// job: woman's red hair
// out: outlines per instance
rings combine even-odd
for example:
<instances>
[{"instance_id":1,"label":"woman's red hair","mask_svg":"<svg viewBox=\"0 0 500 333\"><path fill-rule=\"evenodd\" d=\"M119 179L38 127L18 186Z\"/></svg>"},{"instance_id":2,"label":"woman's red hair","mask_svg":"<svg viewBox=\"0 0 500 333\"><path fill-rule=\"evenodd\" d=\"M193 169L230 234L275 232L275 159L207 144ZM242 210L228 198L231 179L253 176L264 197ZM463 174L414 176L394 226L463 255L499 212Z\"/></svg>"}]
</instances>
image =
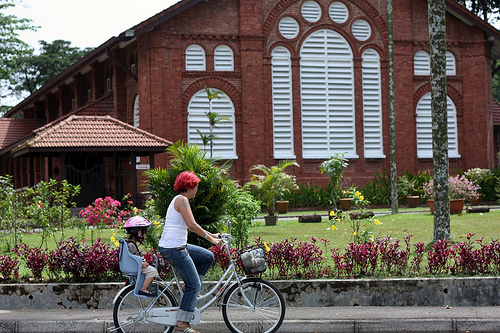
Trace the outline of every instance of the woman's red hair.
<instances>
[{"instance_id":1,"label":"woman's red hair","mask_svg":"<svg viewBox=\"0 0 500 333\"><path fill-rule=\"evenodd\" d=\"M190 189L194 188L201 180L201 179L197 177L195 173L191 171L185 171L181 173L177 176L177 177L174 184L174 190L179 193L182 193L187 191Z\"/></svg>"}]
</instances>

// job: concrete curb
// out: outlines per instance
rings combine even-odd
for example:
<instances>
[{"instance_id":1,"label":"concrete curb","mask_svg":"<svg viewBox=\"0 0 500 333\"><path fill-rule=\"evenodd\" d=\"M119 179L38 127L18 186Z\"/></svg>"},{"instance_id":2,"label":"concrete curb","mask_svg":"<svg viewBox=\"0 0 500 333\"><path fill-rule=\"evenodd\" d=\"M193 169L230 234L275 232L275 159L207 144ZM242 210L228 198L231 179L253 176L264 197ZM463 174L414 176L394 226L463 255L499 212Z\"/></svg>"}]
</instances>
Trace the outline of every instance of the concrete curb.
<instances>
[{"instance_id":1,"label":"concrete curb","mask_svg":"<svg viewBox=\"0 0 500 333\"><path fill-rule=\"evenodd\" d=\"M287 308L285 319L279 331L285 333L311 332L320 333L326 332L355 333L462 333L469 331L475 333L498 333L500 329L500 307L467 307L446 309L442 307L325 307L321 308ZM0 333L53 333L64 332L109 333L108 329L113 326L111 310L72 310L50 311L0 311ZM220 309L214 307L206 310L202 315L202 323L195 328L204 333L218 333L229 332L223 320Z\"/></svg>"}]
</instances>

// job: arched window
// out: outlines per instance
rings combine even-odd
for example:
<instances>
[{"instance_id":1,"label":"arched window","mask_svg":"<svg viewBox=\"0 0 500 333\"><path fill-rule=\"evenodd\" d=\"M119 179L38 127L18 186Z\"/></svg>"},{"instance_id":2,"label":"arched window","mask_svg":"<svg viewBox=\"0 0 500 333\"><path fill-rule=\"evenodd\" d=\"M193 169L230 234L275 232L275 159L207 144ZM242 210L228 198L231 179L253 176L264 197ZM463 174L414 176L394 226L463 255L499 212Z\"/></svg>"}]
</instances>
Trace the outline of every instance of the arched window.
<instances>
[{"instance_id":1,"label":"arched window","mask_svg":"<svg viewBox=\"0 0 500 333\"><path fill-rule=\"evenodd\" d=\"M425 51L424 50L420 50L415 53L414 58L414 75L430 75L430 58L429 54Z\"/></svg>"},{"instance_id":2,"label":"arched window","mask_svg":"<svg viewBox=\"0 0 500 333\"><path fill-rule=\"evenodd\" d=\"M418 158L433 158L432 135L431 99L431 93L429 92L421 98L417 105L416 111L417 119L416 117L417 135L417 152ZM457 113L455 105L448 95L447 100L448 128L448 153L450 158L460 158L460 155L458 151L458 140L457 119L456 115Z\"/></svg>"},{"instance_id":3,"label":"arched window","mask_svg":"<svg viewBox=\"0 0 500 333\"><path fill-rule=\"evenodd\" d=\"M219 122L213 129L214 140L213 151L213 157L221 159L236 159L236 138L234 108L233 101L223 92L216 98L212 99L212 106L211 111L217 113L219 116L228 119ZM204 88L193 95L188 105L188 142L197 144L208 153L210 152L210 145L204 146L200 133L204 136L210 136L210 127L209 120L206 113L210 111L208 97ZM212 88L208 88L213 91L218 89Z\"/></svg>"},{"instance_id":4,"label":"arched window","mask_svg":"<svg viewBox=\"0 0 500 333\"><path fill-rule=\"evenodd\" d=\"M227 45L220 45L215 49L214 56L214 67L215 71L233 71L234 69L234 59L233 50Z\"/></svg>"},{"instance_id":5,"label":"arched window","mask_svg":"<svg viewBox=\"0 0 500 333\"><path fill-rule=\"evenodd\" d=\"M137 94L134 101L133 118L133 123L134 127L138 127L140 126L139 107L139 97Z\"/></svg>"},{"instance_id":6,"label":"arched window","mask_svg":"<svg viewBox=\"0 0 500 333\"><path fill-rule=\"evenodd\" d=\"M291 56L287 48L279 46L272 51L272 88L273 110L273 121L274 155L275 159L294 159L293 130L293 112L292 81Z\"/></svg>"},{"instance_id":7,"label":"arched window","mask_svg":"<svg viewBox=\"0 0 500 333\"><path fill-rule=\"evenodd\" d=\"M363 52L362 58L363 100L363 115L364 137L364 150L365 158L384 158L383 150L382 111L381 88L381 80L380 57L378 52L373 49L368 49Z\"/></svg>"},{"instance_id":8,"label":"arched window","mask_svg":"<svg viewBox=\"0 0 500 333\"><path fill-rule=\"evenodd\" d=\"M420 50L415 53L414 60L414 75L426 75L426 76L430 75L431 64L430 63L430 56L425 50ZM450 76L456 75L456 64L455 57L452 52L446 50L446 75L452 75Z\"/></svg>"},{"instance_id":9,"label":"arched window","mask_svg":"<svg viewBox=\"0 0 500 333\"><path fill-rule=\"evenodd\" d=\"M453 76L456 75L456 64L455 57L453 53L449 51L447 51L446 54L446 71L447 75Z\"/></svg>"},{"instance_id":10,"label":"arched window","mask_svg":"<svg viewBox=\"0 0 500 333\"><path fill-rule=\"evenodd\" d=\"M351 47L342 35L330 29L323 29L313 32L304 42L301 49L300 69L302 112L302 134L303 158L329 158L331 154L337 152L344 153L347 158L357 158L355 136L355 121L353 56Z\"/></svg>"},{"instance_id":11,"label":"arched window","mask_svg":"<svg viewBox=\"0 0 500 333\"><path fill-rule=\"evenodd\" d=\"M206 60L204 48L197 44L193 44L186 48L185 57L185 64L186 70L191 71L191 70L202 71L206 70Z\"/></svg>"}]
</instances>

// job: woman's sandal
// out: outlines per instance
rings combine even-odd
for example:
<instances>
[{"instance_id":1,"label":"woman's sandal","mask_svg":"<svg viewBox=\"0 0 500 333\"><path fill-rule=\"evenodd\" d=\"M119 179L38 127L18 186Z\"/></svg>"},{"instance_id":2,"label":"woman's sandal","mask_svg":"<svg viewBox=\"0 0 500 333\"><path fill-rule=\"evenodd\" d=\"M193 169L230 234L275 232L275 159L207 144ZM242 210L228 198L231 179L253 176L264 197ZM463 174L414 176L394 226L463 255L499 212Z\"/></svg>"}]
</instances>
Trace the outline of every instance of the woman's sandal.
<instances>
[{"instance_id":1,"label":"woman's sandal","mask_svg":"<svg viewBox=\"0 0 500 333\"><path fill-rule=\"evenodd\" d=\"M187 327L183 329L183 328L176 326L175 326L174 330L175 332L190 333L200 333L192 328L191 326L187 326Z\"/></svg>"}]
</instances>

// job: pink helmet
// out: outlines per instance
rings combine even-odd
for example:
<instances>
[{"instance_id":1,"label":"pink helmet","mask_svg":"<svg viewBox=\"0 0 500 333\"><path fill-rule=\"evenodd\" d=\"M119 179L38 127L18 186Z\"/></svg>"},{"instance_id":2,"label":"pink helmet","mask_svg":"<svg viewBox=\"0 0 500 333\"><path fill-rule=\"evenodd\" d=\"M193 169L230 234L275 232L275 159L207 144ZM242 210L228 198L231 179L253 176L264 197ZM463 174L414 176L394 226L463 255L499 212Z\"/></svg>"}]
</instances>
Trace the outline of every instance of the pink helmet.
<instances>
[{"instance_id":1,"label":"pink helmet","mask_svg":"<svg viewBox=\"0 0 500 333\"><path fill-rule=\"evenodd\" d=\"M138 232L138 230L147 230L150 225L150 223L148 220L141 216L135 216L130 218L126 221L124 225L124 229L130 234L134 234Z\"/></svg>"}]
</instances>

